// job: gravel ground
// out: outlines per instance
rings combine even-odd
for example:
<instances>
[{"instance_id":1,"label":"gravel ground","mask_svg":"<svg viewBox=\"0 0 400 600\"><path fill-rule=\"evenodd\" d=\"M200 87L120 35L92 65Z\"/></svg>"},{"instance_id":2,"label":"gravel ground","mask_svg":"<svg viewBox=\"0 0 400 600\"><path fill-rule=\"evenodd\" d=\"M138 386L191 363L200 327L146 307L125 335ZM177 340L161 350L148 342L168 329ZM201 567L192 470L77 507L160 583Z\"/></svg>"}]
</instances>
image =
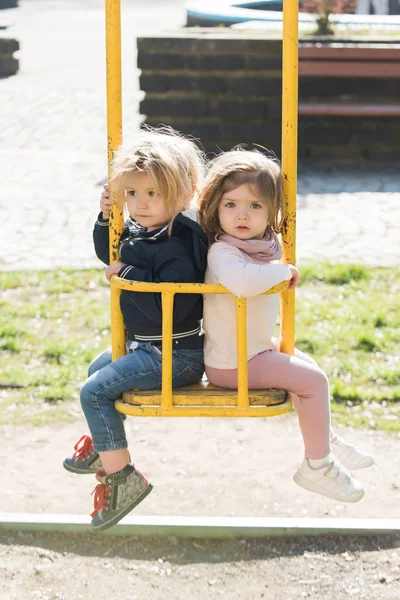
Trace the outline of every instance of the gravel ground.
<instances>
[{"instance_id":1,"label":"gravel ground","mask_svg":"<svg viewBox=\"0 0 400 600\"><path fill-rule=\"evenodd\" d=\"M89 600L98 595L120 600L141 600L149 598L153 600L202 600L206 598L289 600L308 598L316 600L344 599L395 600L400 599L400 535L384 537L314 537L253 540L182 540L172 537L165 539L114 538L96 535L25 534L21 533L0 535L0 551L2 594L3 600Z\"/></svg>"}]
</instances>

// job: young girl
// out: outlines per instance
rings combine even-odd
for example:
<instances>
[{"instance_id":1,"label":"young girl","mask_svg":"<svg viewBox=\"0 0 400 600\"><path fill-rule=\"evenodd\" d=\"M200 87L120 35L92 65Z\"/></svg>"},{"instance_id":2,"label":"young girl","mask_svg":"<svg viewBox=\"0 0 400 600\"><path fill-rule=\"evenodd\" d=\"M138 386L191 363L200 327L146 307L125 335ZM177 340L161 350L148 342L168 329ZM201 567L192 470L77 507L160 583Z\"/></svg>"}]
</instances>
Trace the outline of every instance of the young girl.
<instances>
[{"instance_id":1,"label":"young girl","mask_svg":"<svg viewBox=\"0 0 400 600\"><path fill-rule=\"evenodd\" d=\"M305 458L293 480L303 488L344 502L355 502L361 499L364 493L362 486L346 469L366 467L374 463L372 459L344 442L332 433L330 427L329 387L326 375L310 357L296 349L293 357L278 351L277 342L272 336L277 316L279 295L258 295L285 280L290 280L290 287L295 287L300 279L296 266L276 263L281 257L281 247L276 234L280 232L283 218L283 192L281 172L277 162L256 151L235 150L221 155L212 161L200 198L200 224L207 233L211 244L205 281L209 283L220 283L238 297L247 297L247 328L249 389L284 388L296 394L294 401L305 445ZM204 307L205 355L206 374L210 382L218 386L237 389L237 366L234 298L226 295L206 295Z\"/></svg>"},{"instance_id":2,"label":"young girl","mask_svg":"<svg viewBox=\"0 0 400 600\"><path fill-rule=\"evenodd\" d=\"M109 265L109 213L114 201L106 185L101 198L101 211L94 228L94 243L97 256L107 265L106 276L109 281L114 273L123 279L151 282L203 282L207 257L207 238L197 223L182 214L189 206L200 185L203 165L202 156L194 143L165 127L160 130L149 130L137 134L133 144L121 147L113 162L113 174L110 187L122 201L129 214L119 247L121 261ZM152 486L131 463L121 414L115 410L114 401L126 391L133 389L161 389L162 310L160 294L122 291L120 304L126 330L128 354L112 363L110 350L106 350L91 363L88 378L81 390L81 403L92 437L83 436L76 445L73 457L65 459L64 468L75 473L97 473L97 479L101 482L96 489L92 527L96 530L104 530L118 522L149 494ZM175 298L173 328L173 387L199 382L204 371L201 325L203 302L200 294L177 294Z\"/></svg>"}]
</instances>

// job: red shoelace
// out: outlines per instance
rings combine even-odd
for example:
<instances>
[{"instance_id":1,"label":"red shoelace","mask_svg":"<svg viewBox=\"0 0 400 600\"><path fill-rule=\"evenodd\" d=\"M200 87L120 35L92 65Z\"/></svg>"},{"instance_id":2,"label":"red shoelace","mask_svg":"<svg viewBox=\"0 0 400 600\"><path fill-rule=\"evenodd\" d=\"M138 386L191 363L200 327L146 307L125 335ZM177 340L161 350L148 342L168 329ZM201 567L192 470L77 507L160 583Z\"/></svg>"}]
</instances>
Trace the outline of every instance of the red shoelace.
<instances>
[{"instance_id":1,"label":"red shoelace","mask_svg":"<svg viewBox=\"0 0 400 600\"><path fill-rule=\"evenodd\" d=\"M91 494L94 495L94 510L91 514L92 519L100 510L108 510L109 499L111 490L111 486L106 486L100 483L96 487Z\"/></svg>"},{"instance_id":2,"label":"red shoelace","mask_svg":"<svg viewBox=\"0 0 400 600\"><path fill-rule=\"evenodd\" d=\"M91 437L87 436L88 435L83 435L75 445L74 448L75 452L74 452L73 456L74 460L87 458L94 452L93 443Z\"/></svg>"}]
</instances>

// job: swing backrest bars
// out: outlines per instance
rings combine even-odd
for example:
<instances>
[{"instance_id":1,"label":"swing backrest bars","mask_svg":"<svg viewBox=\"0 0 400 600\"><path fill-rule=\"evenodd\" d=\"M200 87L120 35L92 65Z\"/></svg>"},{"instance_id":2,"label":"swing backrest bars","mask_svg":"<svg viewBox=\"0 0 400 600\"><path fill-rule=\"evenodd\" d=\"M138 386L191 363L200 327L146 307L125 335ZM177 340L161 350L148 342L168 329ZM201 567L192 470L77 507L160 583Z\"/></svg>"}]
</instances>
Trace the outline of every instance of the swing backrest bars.
<instances>
[{"instance_id":1,"label":"swing backrest bars","mask_svg":"<svg viewBox=\"0 0 400 600\"><path fill-rule=\"evenodd\" d=\"M116 402L116 408L123 413L141 416L271 416L287 412L291 407L290 394L282 390L258 390L249 394L247 364L246 299L235 297L238 364L238 391L220 390L204 383L179 389L172 393L172 322L174 297L175 293L231 294L223 286L216 284L193 284L129 282L113 275L111 283L111 320L113 361L125 354L125 336L122 316L119 303L121 289L139 292L158 292L162 294L162 390L138 391L124 394L123 399ZM298 61L298 0L284 0L283 5L282 137L282 166L286 215L282 233L283 263L295 264L297 159ZM107 119L109 173L110 179L112 158L122 139L121 26L120 0L105 0L106 13ZM287 289L288 283L284 282L264 293L268 294L281 292L281 329L280 350L292 355L294 348L294 317L295 299L294 290ZM119 261L118 246L123 227L123 211L115 205L110 215L110 261Z\"/></svg>"},{"instance_id":2,"label":"swing backrest bars","mask_svg":"<svg viewBox=\"0 0 400 600\"><path fill-rule=\"evenodd\" d=\"M246 298L235 298L236 308L238 367L238 390L222 390L206 383L180 388L172 393L172 322L174 295L178 293L197 293L232 294L220 284L163 283L159 284L127 281L113 276L111 285L122 289L143 292L160 292L162 296L162 382L161 395L159 390L134 390L123 395L123 402L117 401L116 408L126 414L148 416L231 416L243 417L252 416L270 416L287 412L291 406L290 394L283 390L254 391L249 397L248 384L246 319ZM279 293L287 288L288 282L283 282L269 290L265 294Z\"/></svg>"}]
</instances>

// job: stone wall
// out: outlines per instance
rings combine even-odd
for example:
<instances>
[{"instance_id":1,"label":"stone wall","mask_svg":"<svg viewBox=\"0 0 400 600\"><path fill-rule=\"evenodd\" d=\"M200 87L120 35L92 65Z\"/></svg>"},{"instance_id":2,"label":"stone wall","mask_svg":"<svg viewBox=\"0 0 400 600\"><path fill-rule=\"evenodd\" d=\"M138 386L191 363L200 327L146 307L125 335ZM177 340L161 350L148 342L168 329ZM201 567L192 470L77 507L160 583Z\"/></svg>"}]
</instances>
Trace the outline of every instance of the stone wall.
<instances>
[{"instance_id":1,"label":"stone wall","mask_svg":"<svg viewBox=\"0 0 400 600\"><path fill-rule=\"evenodd\" d=\"M0 10L2 9L6 9L13 8L18 6L18 0L0 0Z\"/></svg>"},{"instance_id":2,"label":"stone wall","mask_svg":"<svg viewBox=\"0 0 400 600\"><path fill-rule=\"evenodd\" d=\"M274 150L279 156L281 144L281 42L277 40L231 34L214 34L205 29L204 33L185 33L138 38L138 66L141 70L140 87L146 94L141 104L141 112L145 117L145 122L151 125L168 124L181 131L199 138L208 152L228 149L237 144L259 144ZM373 158L400 158L400 118L302 116L299 121L299 155L308 157ZM400 86L398 79L366 79L301 77L299 83L299 100L304 100L317 96L327 99L350 95L357 98L393 97L393 102L398 102Z\"/></svg>"},{"instance_id":3,"label":"stone wall","mask_svg":"<svg viewBox=\"0 0 400 600\"><path fill-rule=\"evenodd\" d=\"M3 77L13 75L17 73L19 66L18 60L13 57L13 53L19 50L19 43L17 40L13 39L0 38L0 77Z\"/></svg>"}]
</instances>

